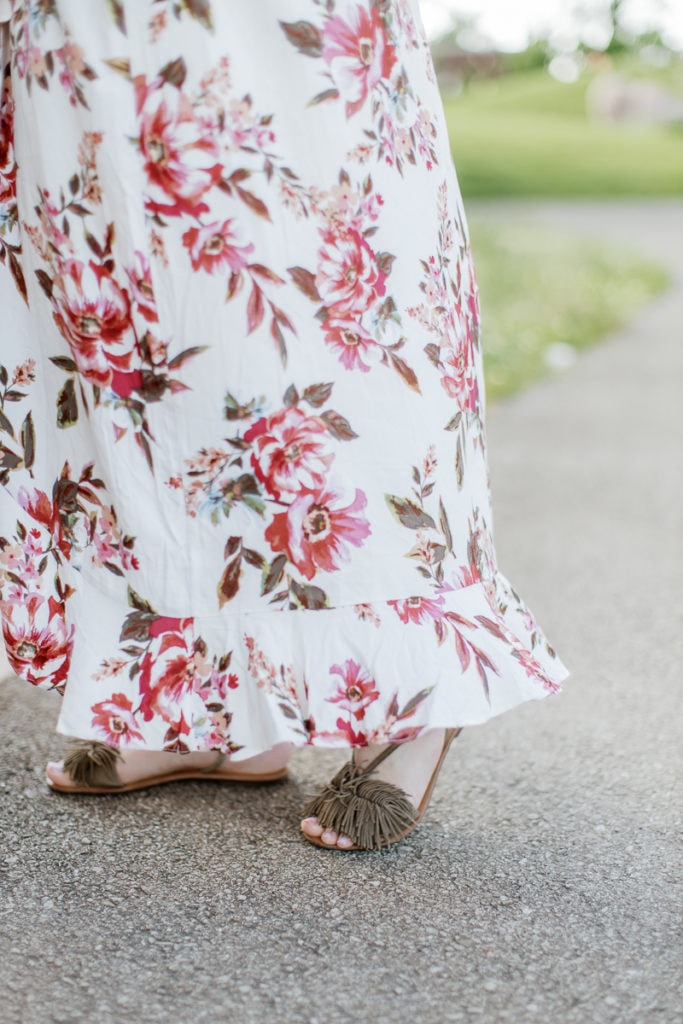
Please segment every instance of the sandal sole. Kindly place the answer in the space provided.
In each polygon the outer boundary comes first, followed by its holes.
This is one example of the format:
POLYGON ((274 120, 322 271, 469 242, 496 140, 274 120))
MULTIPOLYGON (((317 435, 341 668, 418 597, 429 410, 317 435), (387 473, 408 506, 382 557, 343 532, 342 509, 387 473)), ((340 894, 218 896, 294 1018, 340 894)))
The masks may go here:
POLYGON ((158 776, 147 777, 116 787, 95 787, 71 785, 67 786, 54 782, 46 776, 47 785, 52 791, 63 794, 94 795, 116 795, 140 790, 174 782, 189 781, 242 782, 253 784, 274 782, 283 780, 288 777, 288 769, 283 769, 276 772, 260 774, 248 773, 205 773, 194 771, 176 772, 158 776))

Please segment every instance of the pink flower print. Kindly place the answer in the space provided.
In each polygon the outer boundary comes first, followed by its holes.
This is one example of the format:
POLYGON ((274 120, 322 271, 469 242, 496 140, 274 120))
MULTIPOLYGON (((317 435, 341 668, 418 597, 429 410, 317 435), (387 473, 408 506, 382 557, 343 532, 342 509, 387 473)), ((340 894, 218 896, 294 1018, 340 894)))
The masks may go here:
POLYGON ((367 506, 367 497, 357 488, 353 502, 342 506, 343 496, 330 488, 313 492, 306 492, 299 496, 285 512, 276 514, 265 532, 265 536, 274 551, 285 551, 290 560, 307 579, 312 579, 319 569, 329 572, 339 569, 339 562, 350 560, 350 545, 360 547, 371 532, 370 524, 359 512, 367 506))
POLYGON ((57 688, 66 681, 73 647, 73 627, 68 627, 64 615, 64 606, 53 598, 46 600, 38 595, 31 595, 22 603, 3 603, 3 637, 10 666, 16 674, 37 686, 46 685, 57 688))
POLYGON ((326 698, 328 702, 339 704, 340 709, 349 712, 358 722, 364 718, 367 707, 380 697, 380 693, 373 678, 358 663, 351 659, 347 659, 342 666, 338 665, 331 666, 330 673, 341 678, 336 693, 333 697, 326 698))
POLYGON ((402 600, 392 600, 388 602, 394 609, 403 623, 420 623, 431 618, 437 620, 443 617, 444 611, 444 597, 426 598, 417 596, 402 600))
POLYGON ((59 75, 60 84, 69 95, 70 102, 75 107, 77 103, 77 78, 88 70, 84 60, 84 51, 79 45, 68 42, 63 47, 55 51, 57 58, 61 61, 62 65, 59 75))
POLYGON ((538 625, 533 615, 528 609, 524 608, 522 611, 522 618, 525 627, 531 635, 539 629, 538 625))
POLYGON ((57 252, 61 260, 61 267, 65 266, 67 262, 75 253, 75 248, 70 236, 63 230, 69 223, 64 221, 60 211, 51 199, 47 189, 42 192, 42 201, 37 211, 40 224, 40 229, 26 228, 32 241, 45 260, 52 262, 57 252), (41 229, 45 237, 38 242, 38 237, 41 229))
POLYGON ((13 544, 4 542, 4 546, 0 547, 0 565, 6 573, 11 573, 15 575, 24 567, 24 551, 21 545, 17 543, 13 544))
POLYGON ((521 647, 516 647, 512 652, 513 657, 515 658, 525 671, 526 675, 530 678, 541 682, 545 690, 551 693, 556 693, 560 691, 561 687, 547 676, 542 667, 532 653, 528 650, 521 647))
POLYGON ((323 486, 327 471, 334 457, 330 450, 330 436, 325 422, 318 417, 308 416, 297 407, 291 407, 259 420, 244 434, 244 439, 253 445, 251 462, 257 476, 269 493, 279 500, 295 497, 304 490, 313 491, 323 486))
POLYGON ((117 747, 124 746, 136 741, 143 741, 143 734, 138 730, 131 701, 122 693, 112 694, 110 699, 98 703, 92 706, 93 715, 92 725, 100 734, 104 742, 110 746, 117 747))
POLYGON ((372 368, 366 360, 378 346, 375 341, 360 323, 349 319, 341 319, 333 317, 325 321, 325 341, 335 353, 344 367, 348 370, 358 369, 362 372, 367 372, 372 368))
POLYGON ((70 557, 71 547, 63 532, 58 505, 44 492, 39 490, 28 491, 25 487, 20 487, 17 494, 17 500, 22 509, 35 521, 39 523, 49 531, 55 545, 66 558, 70 557))
POLYGON ((363 106, 369 93, 380 81, 388 79, 396 61, 396 55, 376 6, 369 8, 364 4, 347 9, 346 18, 336 16, 328 19, 324 27, 322 57, 329 67, 334 80, 340 91, 346 98, 346 117, 349 118, 363 106))
POLYGON ((384 295, 386 274, 378 268, 375 254, 369 244, 357 231, 353 229, 339 235, 329 232, 323 233, 324 244, 320 251, 316 285, 330 316, 343 316, 347 314, 358 317, 373 304, 376 299, 384 295))
POLYGON ((31 46, 28 53, 28 68, 32 76, 37 77, 45 77, 47 73, 46 57, 42 50, 37 46, 31 46))
POLYGON ((126 272, 130 282, 131 290, 131 296, 137 310, 148 323, 158 323, 158 316, 156 302, 152 282, 150 265, 145 255, 139 251, 135 251, 135 263, 126 272))
POLYGON ((445 371, 442 377, 442 384, 449 396, 457 401, 460 408, 472 411, 476 411, 478 404, 478 385, 475 370, 471 356, 471 345, 466 343, 456 348, 448 348, 443 359, 445 371))
POLYGON ((119 566, 123 569, 131 569, 135 570, 139 568, 139 561, 135 554, 123 543, 124 539, 119 528, 111 508, 102 507, 95 521, 91 520, 90 528, 92 543, 95 552, 94 559, 95 564, 100 565, 107 563, 119 566))
POLYGON ((361 194, 347 181, 344 180, 332 186, 329 191, 329 198, 331 211, 342 214, 347 217, 353 215, 358 208, 361 201, 361 194))
POLYGON ((234 222, 232 218, 228 220, 188 229, 182 237, 183 243, 189 251, 193 269, 206 271, 212 274, 223 273, 229 270, 233 273, 240 273, 247 265, 247 258, 254 250, 254 244, 238 245, 236 233, 231 226, 234 222))
POLYGON ((212 120, 201 116, 181 90, 159 78, 148 85, 142 76, 136 80, 137 113, 140 120, 140 132, 139 143, 148 182, 148 190, 145 201, 148 212, 173 216, 187 214, 195 216, 208 211, 208 205, 202 201, 206 193, 220 180, 222 173, 216 127, 212 120))
POLYGON ((29 358, 15 368, 12 378, 12 386, 18 388, 28 387, 35 379, 36 375, 35 371, 36 367, 36 363, 35 359, 29 358))
POLYGON ((109 385, 114 369, 124 372, 130 369, 131 359, 138 345, 132 328, 129 295, 104 268, 92 262, 85 264, 69 259, 55 278, 52 299, 54 307, 53 318, 62 335, 68 342, 79 371, 85 378, 99 385, 109 385))
POLYGON ((354 610, 357 616, 360 621, 367 621, 376 627, 379 627, 381 623, 381 618, 372 605, 368 603, 362 603, 354 605, 354 610))
POLYGON ((257 644, 254 638, 245 634, 245 645, 248 651, 248 672, 259 688, 263 689, 268 693, 272 692, 277 683, 277 670, 265 653, 257 644))

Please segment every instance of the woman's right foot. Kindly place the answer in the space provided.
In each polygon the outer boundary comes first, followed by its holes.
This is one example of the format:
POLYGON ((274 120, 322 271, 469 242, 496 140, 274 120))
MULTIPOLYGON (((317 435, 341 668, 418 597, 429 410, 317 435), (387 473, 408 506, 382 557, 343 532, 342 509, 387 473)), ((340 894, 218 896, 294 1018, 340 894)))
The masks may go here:
MULTIPOLYGON (((221 761, 217 751, 195 752, 181 754, 166 751, 128 750, 114 756, 114 770, 121 787, 110 786, 113 792, 118 788, 136 788, 147 779, 163 781, 164 777, 181 773, 195 773, 200 780, 203 773, 219 782, 221 773, 226 775, 226 781, 239 781, 241 775, 248 781, 257 781, 259 776, 263 776, 265 781, 283 776, 293 748, 292 744, 282 743, 262 753, 246 759, 234 761, 226 755, 221 761)), ((47 763, 46 780, 51 787, 64 791, 78 788, 63 761, 47 763)))

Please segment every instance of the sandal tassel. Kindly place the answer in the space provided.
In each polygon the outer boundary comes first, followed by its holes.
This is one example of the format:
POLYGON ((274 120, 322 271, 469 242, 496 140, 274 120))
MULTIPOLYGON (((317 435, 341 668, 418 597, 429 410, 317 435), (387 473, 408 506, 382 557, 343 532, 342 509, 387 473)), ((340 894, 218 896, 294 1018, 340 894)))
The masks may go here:
POLYGON ((418 819, 418 812, 404 791, 390 783, 369 777, 376 766, 375 762, 362 768, 349 761, 336 775, 309 803, 304 811, 304 817, 315 816, 322 827, 350 837, 358 848, 376 850, 388 845, 399 836, 414 827, 418 819))
POLYGON ((71 746, 63 762, 64 769, 77 785, 106 788, 120 788, 122 784, 116 770, 116 762, 121 756, 117 749, 96 741, 79 741, 71 746))

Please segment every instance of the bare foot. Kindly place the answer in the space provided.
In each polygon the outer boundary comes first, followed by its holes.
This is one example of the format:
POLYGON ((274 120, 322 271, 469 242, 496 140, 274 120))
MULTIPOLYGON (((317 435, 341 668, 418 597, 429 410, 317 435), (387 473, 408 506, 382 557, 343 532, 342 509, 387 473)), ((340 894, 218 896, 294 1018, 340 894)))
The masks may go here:
MULTIPOLYGON (((417 809, 427 788, 443 748, 445 729, 435 729, 424 733, 414 740, 404 743, 379 765, 372 777, 393 784, 404 791, 413 805, 417 809)), ((302 819, 301 828, 306 835, 321 840, 326 846, 349 850, 355 844, 352 838, 321 827, 316 816, 302 819)), ((386 745, 372 744, 354 751, 354 761, 361 766, 366 765, 385 749, 386 745)))

